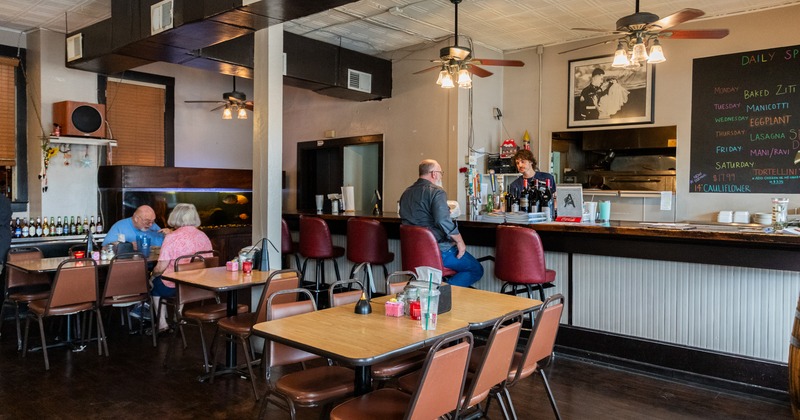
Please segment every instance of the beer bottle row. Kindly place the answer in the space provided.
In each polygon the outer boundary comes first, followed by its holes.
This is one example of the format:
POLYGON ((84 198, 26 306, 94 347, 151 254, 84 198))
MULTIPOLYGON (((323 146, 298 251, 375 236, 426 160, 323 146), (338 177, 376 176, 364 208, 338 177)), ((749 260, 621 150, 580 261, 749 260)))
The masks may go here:
POLYGON ((85 215, 83 219, 79 216, 68 216, 53 218, 42 217, 30 218, 30 220, 18 217, 11 222, 11 228, 12 236, 16 238, 33 237, 46 237, 76 235, 84 235, 90 232, 93 234, 102 233, 104 228, 101 216, 97 215, 96 221, 94 215, 90 218, 85 215))

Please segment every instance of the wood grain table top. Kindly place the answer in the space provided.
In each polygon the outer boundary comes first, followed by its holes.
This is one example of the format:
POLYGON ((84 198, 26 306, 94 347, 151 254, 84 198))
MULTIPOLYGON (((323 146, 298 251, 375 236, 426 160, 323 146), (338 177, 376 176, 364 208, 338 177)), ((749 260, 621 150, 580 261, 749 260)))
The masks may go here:
MULTIPOLYGON (((277 270, 264 271, 254 270, 249 274, 245 274, 241 271, 227 271, 226 267, 215 267, 203 269, 175 272, 163 276, 164 279, 179 283, 189 284, 201 288, 221 292, 242 289, 264 284, 267 280, 270 274, 277 270)), ((296 277, 294 273, 280 274, 277 278, 288 277, 296 277)))
MULTIPOLYGON (((59 264, 70 257, 63 256, 65 257, 51 257, 45 258, 8 262, 5 264, 29 273, 45 273, 57 271, 59 264)), ((98 267, 106 266, 110 264, 110 260, 100 260, 96 262, 98 267)), ((157 254, 151 254, 148 259, 148 263, 152 263, 157 262, 158 256, 157 254)))

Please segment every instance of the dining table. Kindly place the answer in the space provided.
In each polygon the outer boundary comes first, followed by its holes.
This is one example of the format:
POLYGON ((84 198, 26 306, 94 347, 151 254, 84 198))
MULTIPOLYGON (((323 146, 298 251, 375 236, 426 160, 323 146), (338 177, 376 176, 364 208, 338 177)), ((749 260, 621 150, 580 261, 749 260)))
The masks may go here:
POLYGON ((354 313, 355 303, 259 323, 253 326, 253 334, 265 338, 353 366, 355 370, 355 395, 364 395, 372 387, 371 366, 402 354, 428 347, 444 336, 469 329, 479 329, 487 327, 510 312, 519 311, 527 312, 535 310, 542 302, 537 300, 474 289, 452 286, 452 310, 438 315, 436 330, 424 330, 418 320, 411 320, 408 316, 392 317, 385 315, 385 304, 392 296, 377 297, 370 301, 372 312, 364 316, 354 313))
MULTIPOLYGON (((249 274, 242 271, 230 271, 225 266, 193 270, 174 272, 163 275, 163 279, 221 293, 226 293, 226 316, 237 316, 238 297, 236 291, 265 284, 269 277, 275 270, 263 271, 253 269, 249 274)), ((232 373, 237 373, 237 354, 234 340, 228 340, 226 347, 226 360, 224 368, 217 370, 216 375, 232 373)), ((285 273, 274 278, 279 278, 283 276, 292 277, 294 273, 285 273)), ((206 374, 200 377, 201 381, 209 378, 206 374)))

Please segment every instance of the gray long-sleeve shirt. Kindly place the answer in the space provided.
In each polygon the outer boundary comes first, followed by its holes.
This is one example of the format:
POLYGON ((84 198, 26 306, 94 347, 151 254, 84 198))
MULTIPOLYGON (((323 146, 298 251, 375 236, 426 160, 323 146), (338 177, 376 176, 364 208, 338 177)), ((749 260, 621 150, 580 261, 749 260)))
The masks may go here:
POLYGON ((420 178, 405 190, 400 199, 400 217, 403 224, 427 227, 431 230, 439 245, 441 251, 445 251, 451 248, 455 243, 449 236, 460 234, 456 223, 450 216, 446 193, 442 188, 425 179, 420 178))

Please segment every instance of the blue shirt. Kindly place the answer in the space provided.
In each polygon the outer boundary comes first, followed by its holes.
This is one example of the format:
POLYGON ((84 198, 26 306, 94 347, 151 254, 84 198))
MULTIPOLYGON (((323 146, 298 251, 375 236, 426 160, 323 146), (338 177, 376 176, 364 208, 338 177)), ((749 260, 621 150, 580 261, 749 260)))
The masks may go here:
POLYGON ((125 235, 125 242, 135 242, 138 235, 146 235, 150 238, 151 246, 161 246, 164 238, 164 235, 158 232, 161 228, 155 223, 145 232, 135 228, 131 217, 116 222, 108 231, 102 244, 104 246, 117 241, 119 233, 125 235))

